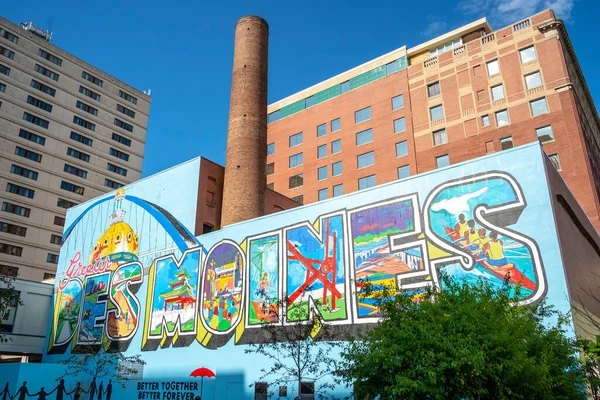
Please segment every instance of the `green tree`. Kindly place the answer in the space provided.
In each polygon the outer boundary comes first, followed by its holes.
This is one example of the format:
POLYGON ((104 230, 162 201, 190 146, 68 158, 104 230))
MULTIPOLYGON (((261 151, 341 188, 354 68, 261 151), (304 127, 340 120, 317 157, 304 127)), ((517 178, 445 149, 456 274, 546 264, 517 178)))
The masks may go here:
POLYGON ((548 305, 542 304, 515 307, 512 301, 511 289, 508 283, 499 291, 482 281, 477 284, 464 284, 443 276, 444 290, 430 288, 421 293, 420 301, 415 301, 415 293, 405 292, 381 298, 382 321, 358 341, 353 341, 342 355, 346 365, 341 375, 348 382, 354 383, 354 395, 360 399, 377 397, 381 400, 392 399, 489 400, 586 399, 582 369, 577 354, 577 343, 567 335, 568 320, 548 305), (556 321, 552 326, 548 326, 548 321, 556 321))
POLYGON ((19 297, 19 291, 16 290, 13 284, 14 278, 2 275, 0 275, 0 343, 5 343, 9 341, 9 339, 4 332, 6 331, 2 327, 2 323, 4 319, 6 313, 8 312, 17 305, 22 303, 19 297))

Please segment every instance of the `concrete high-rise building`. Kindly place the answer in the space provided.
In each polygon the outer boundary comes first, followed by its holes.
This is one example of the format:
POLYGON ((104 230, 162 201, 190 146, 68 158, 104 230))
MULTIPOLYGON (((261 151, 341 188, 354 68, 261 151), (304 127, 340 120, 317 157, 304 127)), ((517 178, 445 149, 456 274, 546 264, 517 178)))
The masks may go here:
POLYGON ((55 272, 67 208, 139 179, 141 173, 151 97, 136 89, 49 43, 49 35, 31 24, 18 26, 0 17, 0 273, 34 281, 53 280, 55 272))
POLYGON ((269 105, 267 186, 299 202, 306 204, 418 174, 538 140, 597 230, 600 230, 600 127, 597 113, 564 25, 551 10, 547 10, 494 32, 484 18, 412 48, 403 47, 269 105))

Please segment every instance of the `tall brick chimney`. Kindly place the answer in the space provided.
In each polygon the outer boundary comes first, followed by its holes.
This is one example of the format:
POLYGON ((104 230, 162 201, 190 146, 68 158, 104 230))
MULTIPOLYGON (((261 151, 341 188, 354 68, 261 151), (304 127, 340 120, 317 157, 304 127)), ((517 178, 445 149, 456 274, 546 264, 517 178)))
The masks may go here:
POLYGON ((267 132, 267 82, 268 60, 268 39, 269 29, 266 20, 256 16, 244 16, 238 20, 236 24, 230 107, 223 195, 222 218, 221 224, 224 226, 265 215, 267 132))

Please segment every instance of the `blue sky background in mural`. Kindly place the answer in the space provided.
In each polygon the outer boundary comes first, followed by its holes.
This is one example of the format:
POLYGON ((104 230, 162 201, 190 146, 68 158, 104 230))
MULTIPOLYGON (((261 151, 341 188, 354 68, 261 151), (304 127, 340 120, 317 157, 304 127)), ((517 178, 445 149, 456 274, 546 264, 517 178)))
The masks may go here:
MULTIPOLYGON (((459 240, 453 239, 454 233, 448 233, 448 229, 454 230, 455 225, 459 220, 459 215, 463 213, 465 221, 474 220, 474 209, 479 205, 485 205, 496 206, 517 201, 513 188, 505 179, 488 179, 445 189, 436 196, 432 203, 430 214, 431 229, 440 237, 458 247, 464 249, 469 248, 462 236, 459 240)), ((499 233, 498 239, 502 241, 505 255, 508 262, 514 264, 517 270, 532 282, 522 283, 521 298, 526 298, 534 291, 525 286, 534 285, 537 280, 533 264, 531 260, 531 251, 525 244, 499 233)), ((475 270, 467 271, 458 263, 451 263, 444 266, 440 269, 451 276, 474 283, 480 279, 484 279, 496 287, 501 287, 503 283, 503 278, 492 273, 481 250, 482 246, 474 245, 470 252, 474 255, 476 262, 475 270)), ((484 239, 488 240, 491 230, 475 222, 474 229, 477 233, 481 229, 486 229, 484 239)))

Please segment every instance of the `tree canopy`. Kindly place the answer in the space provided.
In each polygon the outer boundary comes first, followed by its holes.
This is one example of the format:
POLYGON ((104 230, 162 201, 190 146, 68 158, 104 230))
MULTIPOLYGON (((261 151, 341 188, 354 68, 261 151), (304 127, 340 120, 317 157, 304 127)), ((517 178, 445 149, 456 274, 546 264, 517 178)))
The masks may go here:
POLYGON ((346 381, 354 383, 355 398, 406 400, 419 399, 443 400, 566 399, 585 399, 585 388, 575 340, 567 334, 568 320, 546 304, 514 306, 508 282, 503 289, 497 290, 482 281, 477 284, 465 284, 443 277, 444 290, 429 288, 420 293, 417 302, 414 292, 404 292, 381 299, 382 321, 359 340, 352 342, 342 355, 347 367, 340 373, 346 381), (555 321, 551 327, 547 321, 555 321))

